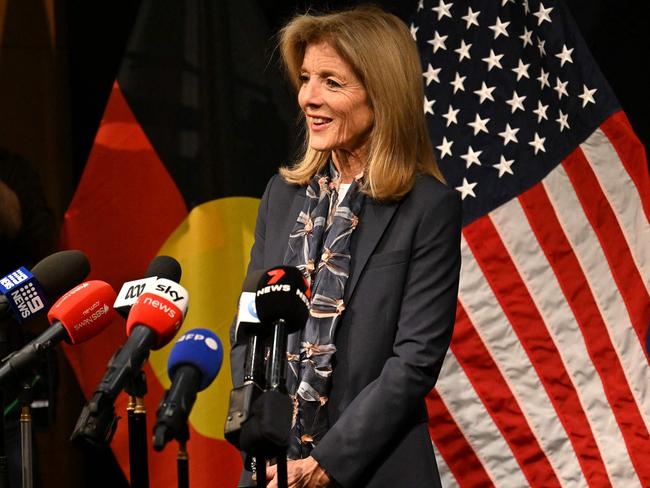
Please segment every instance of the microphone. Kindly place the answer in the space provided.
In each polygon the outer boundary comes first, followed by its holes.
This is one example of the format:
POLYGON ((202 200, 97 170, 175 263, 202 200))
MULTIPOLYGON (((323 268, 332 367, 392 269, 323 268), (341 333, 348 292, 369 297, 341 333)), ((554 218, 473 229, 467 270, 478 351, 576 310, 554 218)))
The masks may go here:
POLYGON ((267 362, 266 375, 266 388, 273 390, 286 391, 286 368, 287 336, 303 327, 308 317, 309 309, 310 288, 305 278, 297 268, 288 266, 277 266, 267 271, 263 274, 258 283, 255 301, 257 314, 262 324, 268 324, 272 326, 272 335, 270 355, 267 362))
POLYGON ((13 353, 4 359, 0 367, 0 387, 30 366, 46 351, 61 341, 65 341, 71 344, 76 344, 86 341, 103 331, 116 316, 110 305, 114 300, 116 295, 111 286, 105 282, 96 280, 82 283, 65 294, 53 305, 48 314, 48 319, 52 325, 46 331, 19 350, 13 353))
POLYGON ((287 335, 302 328, 308 316, 310 291, 307 281, 296 267, 280 266, 256 275, 255 308, 243 304, 248 300, 246 284, 240 302, 240 317, 252 311, 261 324, 254 326, 249 322, 245 328, 250 334, 244 367, 244 385, 231 391, 229 409, 225 425, 225 437, 232 444, 250 454, 257 450, 272 452, 277 446, 286 444, 285 439, 289 431, 291 416, 291 403, 286 394, 286 369, 287 335), (270 336, 271 341, 265 377, 261 379, 261 355, 264 349, 261 343, 270 336))
POLYGON ((197 392, 202 391, 210 385, 217 375, 221 367, 223 359, 223 348, 220 340, 217 335, 208 329, 193 329, 188 331, 179 338, 171 351, 168 361, 168 375, 172 382, 170 388, 166 392, 157 410, 157 419, 154 427, 153 446, 155 450, 161 451, 170 440, 175 438, 181 442, 186 442, 189 436, 186 422, 196 399, 197 392))
POLYGON ((0 320, 12 313, 17 321, 22 324, 47 309, 48 302, 47 297, 56 297, 83 281, 89 273, 90 265, 87 258, 83 252, 76 250, 67 250, 52 254, 43 259, 32 268, 31 272, 22 267, 0 279, 0 320))
POLYGON ((151 350, 159 349, 168 343, 179 329, 187 312, 188 302, 188 292, 181 285, 166 278, 159 278, 155 281, 148 283, 132 307, 127 319, 126 330, 128 338, 125 344, 119 348, 109 362, 106 373, 97 387, 93 397, 82 411, 72 436, 73 440, 81 438, 92 444, 98 445, 110 442, 115 431, 117 419, 114 412, 114 401, 125 386, 141 369, 151 350))
POLYGON ((118 293, 116 300, 113 307, 120 315, 126 319, 133 305, 144 291, 146 285, 154 281, 159 277, 166 278, 177 283, 180 282, 182 271, 179 263, 173 257, 161 255, 154 258, 149 265, 146 271, 143 279, 136 280, 125 282, 118 293))

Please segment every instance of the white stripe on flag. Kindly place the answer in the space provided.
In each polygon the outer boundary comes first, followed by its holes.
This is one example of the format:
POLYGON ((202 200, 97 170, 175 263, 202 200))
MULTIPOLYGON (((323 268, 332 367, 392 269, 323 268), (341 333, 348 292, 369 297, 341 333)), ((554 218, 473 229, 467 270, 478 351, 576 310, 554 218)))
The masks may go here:
MULTIPOLYGON (((590 425, 611 480, 615 484, 619 481, 612 477, 616 466, 625 466, 630 473, 634 472, 625 443, 610 405, 607 399, 601 379, 590 358, 583 336, 572 311, 568 304, 550 264, 546 258, 518 200, 514 199, 489 214, 543 319, 559 353, 574 386, 590 425)), ((570 485, 576 483, 574 468, 571 463, 564 463, 564 459, 560 457, 562 481, 570 485)))
POLYGON ((616 216, 629 248, 634 262, 638 268, 647 292, 650 293, 650 227, 640 199, 638 189, 620 161, 618 154, 603 131, 598 129, 580 146, 616 216))
POLYGON ((490 415, 486 415, 486 410, 477 393, 453 353, 449 350, 444 361, 436 387, 441 399, 446 406, 450 414, 462 432, 494 484, 498 486, 527 486, 528 483, 510 448, 490 415))
POLYGON ((432 444, 434 452, 441 481, 442 488, 455 488, 460 487, 456 479, 440 453, 437 448, 434 441, 432 444))
MULTIPOLYGON (((609 333, 610 339, 619 358, 632 393, 638 405, 645 424, 648 429, 648 398, 646 392, 650 372, 646 358, 610 269, 603 251, 574 191, 571 183, 563 167, 559 164, 543 181, 544 186, 561 225, 573 249, 588 282, 599 310, 609 333)), ((619 464, 616 468, 621 479, 626 479, 625 467, 619 464)))
POLYGON ((558 420, 556 412, 539 377, 528 356, 492 291, 472 253, 464 237, 461 241, 462 262, 459 295, 459 300, 475 328, 503 376, 525 417, 533 434, 544 452, 559 480, 575 477, 577 472, 579 480, 584 479, 580 465, 564 427, 558 420))

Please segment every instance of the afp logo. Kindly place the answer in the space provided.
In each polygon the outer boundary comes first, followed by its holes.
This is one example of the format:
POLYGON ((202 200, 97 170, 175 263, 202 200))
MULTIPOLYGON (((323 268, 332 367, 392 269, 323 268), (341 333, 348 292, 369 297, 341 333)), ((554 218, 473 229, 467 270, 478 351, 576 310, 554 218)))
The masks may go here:
POLYGON ((177 343, 185 342, 189 341, 204 342, 205 346, 214 351, 219 350, 219 345, 217 341, 212 337, 210 337, 198 332, 188 332, 180 337, 177 341, 177 343))

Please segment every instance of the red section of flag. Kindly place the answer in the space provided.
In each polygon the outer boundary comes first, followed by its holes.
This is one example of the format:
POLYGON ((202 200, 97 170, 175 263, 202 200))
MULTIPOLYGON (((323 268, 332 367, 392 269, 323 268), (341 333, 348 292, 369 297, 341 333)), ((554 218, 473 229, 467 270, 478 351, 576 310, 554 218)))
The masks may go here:
MULTIPOLYGON (((138 123, 116 83, 111 94, 93 149, 76 193, 65 217, 61 247, 80 249, 88 255, 91 263, 91 277, 104 279, 118 289, 124 282, 142 277, 148 265, 170 235, 187 216, 187 209, 181 194, 138 123)), ((242 462, 237 452, 224 441, 206 438, 190 427, 190 479, 193 487, 210 486, 235 486, 242 462)), ((117 347, 126 341, 124 322, 120 320, 102 335, 100 340, 64 349, 86 397, 90 396, 104 373, 107 363, 117 347)), ((152 487, 176 486, 176 448, 173 442, 161 453, 149 452, 150 479, 152 487)), ((146 400, 148 429, 154 426, 157 405, 165 390, 147 364, 145 368, 148 384, 146 400)), ((129 473, 127 422, 122 419, 111 445, 124 472, 129 473)), ((126 418, 127 396, 122 392, 115 405, 117 415, 126 418)))
POLYGON ((452 350, 505 439, 510 446, 530 485, 550 487, 560 485, 558 480, 509 387, 475 329, 461 304, 459 302, 452 342, 452 350))

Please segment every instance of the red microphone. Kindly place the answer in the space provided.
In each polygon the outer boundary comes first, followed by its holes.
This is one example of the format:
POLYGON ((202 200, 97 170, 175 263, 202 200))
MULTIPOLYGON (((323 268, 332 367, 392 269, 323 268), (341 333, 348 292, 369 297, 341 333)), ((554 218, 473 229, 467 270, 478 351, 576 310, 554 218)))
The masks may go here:
POLYGON ((180 327, 187 311, 188 301, 188 292, 180 284, 165 278, 159 278, 146 284, 143 292, 134 303, 128 316, 126 329, 128 338, 124 345, 116 351, 109 363, 107 369, 92 398, 84 408, 78 420, 72 435, 72 440, 81 439, 93 445, 104 445, 110 442, 115 431, 117 419, 114 412, 114 401, 125 386, 141 369, 151 350, 161 348, 172 339, 180 327))
POLYGON ((63 295, 51 308, 48 314, 48 319, 51 325, 46 331, 19 350, 13 353, 3 360, 0 369, 0 387, 30 366, 46 351, 62 341, 72 344, 77 344, 85 341, 100 333, 112 322, 116 315, 111 306, 116 297, 116 293, 108 283, 97 280, 82 283, 63 295))

